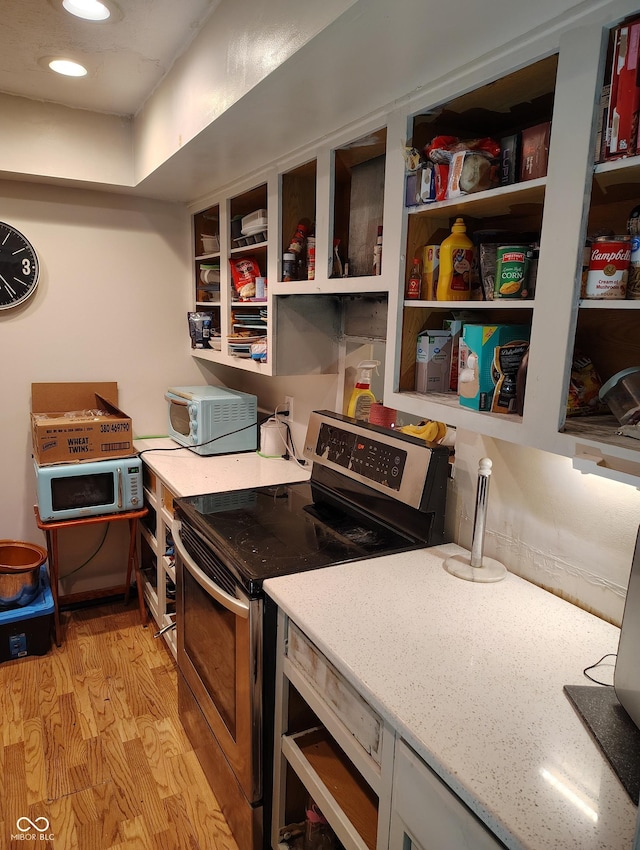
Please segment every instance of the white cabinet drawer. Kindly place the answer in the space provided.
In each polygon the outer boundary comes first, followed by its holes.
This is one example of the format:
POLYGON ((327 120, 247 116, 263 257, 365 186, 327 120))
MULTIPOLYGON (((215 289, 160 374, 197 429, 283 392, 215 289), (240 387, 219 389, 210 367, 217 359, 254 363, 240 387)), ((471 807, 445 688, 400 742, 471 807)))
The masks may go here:
POLYGON ((289 622, 286 655, 293 667, 298 669, 327 706, 352 735, 374 762, 379 766, 381 762, 383 731, 383 721, 372 708, 345 679, 342 675, 293 623, 289 622))
POLYGON ((504 846, 447 786, 402 740, 397 742, 394 770, 390 850, 493 850, 504 850, 504 846))

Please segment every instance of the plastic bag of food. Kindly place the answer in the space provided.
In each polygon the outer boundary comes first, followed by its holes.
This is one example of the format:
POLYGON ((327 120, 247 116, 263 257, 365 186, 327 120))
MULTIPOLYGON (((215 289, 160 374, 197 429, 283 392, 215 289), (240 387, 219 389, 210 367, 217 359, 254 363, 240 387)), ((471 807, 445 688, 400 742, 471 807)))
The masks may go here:
POLYGON ((489 189, 497 185, 497 166, 491 162, 490 158, 485 152, 479 151, 462 150, 453 152, 450 163, 447 193, 447 198, 454 198, 468 193, 472 193, 489 189))
POLYGON ((478 139, 462 140, 454 136, 436 136, 423 150, 423 154, 426 159, 439 163, 450 163, 453 153, 464 151, 472 151, 481 153, 490 159, 498 159, 500 154, 500 144, 489 137, 478 139))
POLYGON ((241 300, 248 300, 254 297, 256 292, 255 283, 256 278, 261 276, 260 268, 254 257, 248 256, 243 256, 239 257, 234 257, 229 259, 233 285, 234 290, 237 298, 241 300))
POLYGON ((194 349, 211 349, 210 341, 213 318, 213 313, 200 311, 196 312, 189 311, 188 316, 189 329, 191 340, 191 347, 194 349))
POLYGON ((608 412, 608 407, 599 398, 599 392, 601 385, 601 381, 590 358, 575 350, 573 356, 566 412, 566 417, 608 412))

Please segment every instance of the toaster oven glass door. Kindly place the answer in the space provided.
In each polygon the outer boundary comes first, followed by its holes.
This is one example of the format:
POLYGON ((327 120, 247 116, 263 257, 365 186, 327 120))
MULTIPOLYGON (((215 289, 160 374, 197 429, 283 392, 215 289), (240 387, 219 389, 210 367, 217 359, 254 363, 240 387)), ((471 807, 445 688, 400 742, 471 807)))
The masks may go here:
POLYGON ((190 422, 189 409, 187 403, 182 402, 172 399, 169 403, 169 415, 171 427, 179 434, 188 437, 190 433, 190 422))

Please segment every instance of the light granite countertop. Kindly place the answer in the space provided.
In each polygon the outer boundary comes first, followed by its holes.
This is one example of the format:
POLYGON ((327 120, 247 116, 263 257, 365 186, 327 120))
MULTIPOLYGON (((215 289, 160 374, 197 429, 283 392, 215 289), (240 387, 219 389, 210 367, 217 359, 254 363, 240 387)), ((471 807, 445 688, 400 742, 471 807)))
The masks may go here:
POLYGON ((356 562, 265 581, 265 590, 465 803, 513 850, 631 850, 637 810, 563 691, 564 684, 589 685, 581 671, 607 653, 617 652, 619 629, 513 574, 494 584, 471 583, 451 576, 444 568, 445 556, 465 551, 453 544, 356 562))
POLYGON ((182 448, 168 437, 134 441, 134 448, 140 453, 144 452, 143 461, 177 497, 189 496, 240 489, 289 483, 307 480, 310 475, 311 467, 301 467, 293 460, 263 457, 255 451, 222 455, 201 456, 186 448, 182 448))

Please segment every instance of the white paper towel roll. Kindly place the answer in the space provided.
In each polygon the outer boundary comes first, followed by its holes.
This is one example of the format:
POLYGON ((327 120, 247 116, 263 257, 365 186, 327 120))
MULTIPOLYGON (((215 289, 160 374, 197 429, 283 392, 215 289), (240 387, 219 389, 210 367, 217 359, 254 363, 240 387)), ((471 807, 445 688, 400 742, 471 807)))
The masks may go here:
POLYGON ((286 424, 271 418, 261 425, 260 432, 260 453, 265 456, 270 457, 281 457, 285 455, 286 451, 286 424))

